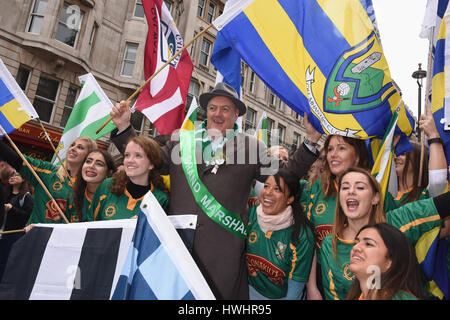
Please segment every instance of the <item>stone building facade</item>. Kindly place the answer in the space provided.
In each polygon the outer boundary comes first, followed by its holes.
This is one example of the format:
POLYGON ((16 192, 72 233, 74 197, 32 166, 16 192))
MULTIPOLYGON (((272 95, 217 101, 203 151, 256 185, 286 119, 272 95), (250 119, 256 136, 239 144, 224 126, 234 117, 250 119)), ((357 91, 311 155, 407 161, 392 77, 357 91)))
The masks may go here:
MULTIPOLYGON (((142 0, 9 0, 0 2, 0 57, 34 106, 53 141, 57 143, 80 91, 79 76, 90 71, 113 103, 127 99, 144 81, 143 63, 147 26, 142 7, 142 0)), ((267 114, 271 128, 279 131, 280 143, 290 148, 300 143, 305 135, 301 117, 279 100, 249 68, 245 68, 244 100, 249 108, 244 123, 244 129, 254 129, 263 112, 267 114)), ((185 41, 189 41, 223 11, 225 0, 165 0, 185 41)), ((188 100, 215 87, 216 71, 210 60, 216 32, 212 27, 188 48, 195 67, 191 80, 188 100)), ((53 153, 36 122, 31 121, 12 134, 24 152, 47 160, 53 153)), ((153 136, 157 134, 148 119, 136 111, 132 117, 134 128, 143 134, 153 136)), ((107 148, 108 136, 100 140, 101 147, 107 148)))

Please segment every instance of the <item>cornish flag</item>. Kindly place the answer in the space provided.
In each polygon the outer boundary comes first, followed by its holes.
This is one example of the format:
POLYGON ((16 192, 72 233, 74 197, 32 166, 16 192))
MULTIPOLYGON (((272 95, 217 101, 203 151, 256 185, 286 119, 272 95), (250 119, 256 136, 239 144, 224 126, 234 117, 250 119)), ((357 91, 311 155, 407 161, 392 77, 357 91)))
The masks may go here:
MULTIPOLYGON (((186 107, 186 100, 193 68, 193 64, 188 52, 185 50, 160 72, 144 87, 139 96, 136 103, 136 110, 141 111, 154 125, 160 134, 170 134, 176 129, 180 128, 184 120, 186 107)), ((142 0, 142 2, 148 25, 148 32, 145 49, 144 68, 145 79, 148 79, 158 70, 178 51, 184 46, 183 40, 176 27, 170 12, 162 0, 142 0)))
POLYGON ((15 243, 9 257, 4 275, 0 284, 0 299, 76 300, 141 299, 149 300, 160 299, 174 300, 183 299, 215 299, 191 256, 186 246, 191 247, 196 224, 196 215, 174 216, 168 217, 150 191, 141 203, 141 212, 138 219, 132 219, 66 224, 39 224, 15 243))

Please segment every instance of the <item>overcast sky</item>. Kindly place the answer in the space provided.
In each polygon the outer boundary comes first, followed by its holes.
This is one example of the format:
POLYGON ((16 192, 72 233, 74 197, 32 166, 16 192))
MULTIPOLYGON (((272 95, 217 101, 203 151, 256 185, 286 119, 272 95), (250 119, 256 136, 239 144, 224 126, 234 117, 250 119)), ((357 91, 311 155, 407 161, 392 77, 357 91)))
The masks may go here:
MULTIPOLYGON (((412 73, 418 69, 418 63, 422 63, 422 69, 427 70, 428 48, 428 40, 419 37, 427 1, 425 0, 372 0, 381 36, 384 53, 386 57, 392 77, 401 89, 403 100, 413 112, 417 118, 418 112, 418 87, 416 79, 412 78, 412 73)), ((422 92, 422 114, 425 108, 424 97, 426 86, 426 80, 424 78, 422 92)))

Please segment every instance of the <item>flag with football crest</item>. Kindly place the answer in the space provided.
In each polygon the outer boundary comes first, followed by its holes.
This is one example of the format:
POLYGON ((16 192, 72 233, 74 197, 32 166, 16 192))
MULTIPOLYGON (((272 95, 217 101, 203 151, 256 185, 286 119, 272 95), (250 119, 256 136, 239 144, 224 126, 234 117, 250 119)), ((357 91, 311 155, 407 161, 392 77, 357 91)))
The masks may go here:
MULTIPOLYGON (((185 114, 187 93, 193 68, 193 64, 188 52, 184 50, 153 78, 142 90, 137 100, 135 109, 142 112, 153 124, 160 134, 170 134, 176 129, 180 128, 183 122, 185 114)), ((174 56, 184 45, 183 40, 177 29, 170 12, 162 0, 142 0, 142 2, 148 25, 148 32, 145 49, 144 68, 145 79, 148 79, 174 56)))

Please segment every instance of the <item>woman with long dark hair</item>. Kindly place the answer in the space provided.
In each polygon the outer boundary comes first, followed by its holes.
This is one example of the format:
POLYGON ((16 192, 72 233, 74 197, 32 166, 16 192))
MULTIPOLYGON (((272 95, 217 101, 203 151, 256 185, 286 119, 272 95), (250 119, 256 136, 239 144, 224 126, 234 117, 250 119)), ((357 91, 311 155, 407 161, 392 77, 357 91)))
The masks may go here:
POLYGON ((360 229, 355 238, 355 243, 351 251, 349 269, 356 277, 355 281, 348 294, 347 300, 408 300, 425 299, 424 287, 421 278, 420 269, 414 249, 407 237, 398 228, 386 223, 379 223, 377 224, 369 224, 360 229))
POLYGON ((72 200, 68 207, 68 218, 70 218, 70 222, 79 222, 88 220, 88 215, 93 196, 100 185, 106 178, 111 177, 116 170, 116 165, 111 155, 106 151, 99 149, 94 149, 88 154, 76 176, 76 180, 73 186, 72 200))
POLYGON ((303 212, 299 202, 301 191, 297 178, 287 174, 282 169, 276 174, 268 177, 261 192, 261 204, 250 208, 249 217, 249 225, 246 260, 247 261, 250 299, 302 299, 305 286, 309 276, 315 244, 312 227, 303 212))

